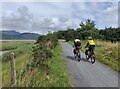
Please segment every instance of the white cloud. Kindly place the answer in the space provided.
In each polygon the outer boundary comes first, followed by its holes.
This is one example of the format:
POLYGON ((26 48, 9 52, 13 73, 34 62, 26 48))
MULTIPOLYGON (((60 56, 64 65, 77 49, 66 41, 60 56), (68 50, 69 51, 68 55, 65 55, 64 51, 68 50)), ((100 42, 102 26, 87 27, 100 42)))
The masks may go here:
POLYGON ((22 6, 18 8, 17 11, 13 12, 9 11, 7 11, 5 16, 2 16, 2 28, 5 29, 11 29, 22 32, 30 31, 31 32, 39 32, 44 34, 48 32, 49 30, 56 31, 60 30, 64 30, 68 27, 72 27, 73 23, 68 18, 62 17, 51 18, 45 17, 39 17, 39 18, 32 15, 26 6, 22 6))
POLYGON ((31 13, 30 13, 27 8, 28 7, 22 6, 18 8, 17 11, 13 12, 9 11, 7 11, 7 14, 2 16, 2 28, 9 29, 14 29, 19 31, 26 30, 29 28, 31 22, 33 17, 31 13))
POLYGON ((2 16, 3 22, 2 21, 3 28, 8 29, 14 29, 14 30, 23 32, 24 31, 37 32, 42 33, 46 33, 50 30, 54 31, 63 30, 64 30, 69 27, 73 28, 77 28, 79 25, 81 21, 85 21, 86 19, 90 18, 95 21, 95 22, 97 26, 98 27, 102 28, 110 26, 117 26, 118 13, 117 9, 118 7, 117 3, 112 2, 114 3, 106 2, 107 3, 99 2, 77 2, 64 2, 60 3, 56 2, 50 3, 50 2, 28 3, 17 3, 13 2, 15 3, 3 3, 4 8, 2 14, 4 15, 2 16))
POLYGON ((110 27, 110 26, 114 27, 118 27, 118 6, 119 5, 115 4, 111 7, 109 7, 102 11, 98 13, 96 13, 96 15, 98 27, 110 27))

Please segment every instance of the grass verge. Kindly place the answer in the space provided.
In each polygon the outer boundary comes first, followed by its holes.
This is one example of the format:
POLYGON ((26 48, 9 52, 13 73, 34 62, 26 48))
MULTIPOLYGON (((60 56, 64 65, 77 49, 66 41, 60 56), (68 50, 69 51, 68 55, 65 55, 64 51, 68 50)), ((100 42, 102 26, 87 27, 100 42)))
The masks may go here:
POLYGON ((66 63, 63 57, 62 50, 61 51, 61 46, 59 45, 57 45, 54 50, 53 56, 54 55, 49 61, 48 64, 48 69, 43 69, 41 70, 40 68, 36 68, 32 74, 34 77, 32 77, 28 85, 30 87, 35 87, 33 86, 38 87, 69 87, 71 86, 69 78, 69 75, 67 69, 66 63))

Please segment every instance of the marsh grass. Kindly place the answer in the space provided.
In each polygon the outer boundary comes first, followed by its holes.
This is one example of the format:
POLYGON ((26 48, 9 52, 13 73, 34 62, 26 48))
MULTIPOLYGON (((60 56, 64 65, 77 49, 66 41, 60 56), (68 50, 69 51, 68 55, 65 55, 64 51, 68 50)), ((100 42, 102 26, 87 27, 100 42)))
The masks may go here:
POLYGON ((26 44, 27 45, 28 45, 30 44, 35 42, 31 41, 26 41, 28 42, 22 41, 0 41, 0 50, 4 51, 7 50, 11 50, 19 48, 21 46, 26 44))

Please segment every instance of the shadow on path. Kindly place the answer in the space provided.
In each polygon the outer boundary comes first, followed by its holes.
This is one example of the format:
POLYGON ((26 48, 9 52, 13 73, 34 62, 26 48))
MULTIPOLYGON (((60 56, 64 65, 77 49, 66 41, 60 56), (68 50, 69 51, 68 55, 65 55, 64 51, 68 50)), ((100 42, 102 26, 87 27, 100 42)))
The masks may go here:
MULTIPOLYGON (((67 58, 74 61, 78 61, 78 59, 73 56, 66 56, 67 58)), ((81 61, 92 63, 90 61, 85 58, 81 58, 80 61, 81 61)))

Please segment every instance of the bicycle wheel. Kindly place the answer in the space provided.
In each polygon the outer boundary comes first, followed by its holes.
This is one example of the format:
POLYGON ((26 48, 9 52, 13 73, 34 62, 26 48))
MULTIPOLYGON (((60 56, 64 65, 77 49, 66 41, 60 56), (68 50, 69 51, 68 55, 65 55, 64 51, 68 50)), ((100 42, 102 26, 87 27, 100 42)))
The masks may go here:
POLYGON ((89 50, 87 54, 84 55, 86 55, 86 59, 89 60, 90 56, 90 52, 89 50))
POLYGON ((94 64, 95 62, 95 57, 93 55, 91 58, 91 63, 94 64))
POLYGON ((81 57, 81 55, 79 51, 78 53, 78 61, 80 61, 81 57))

